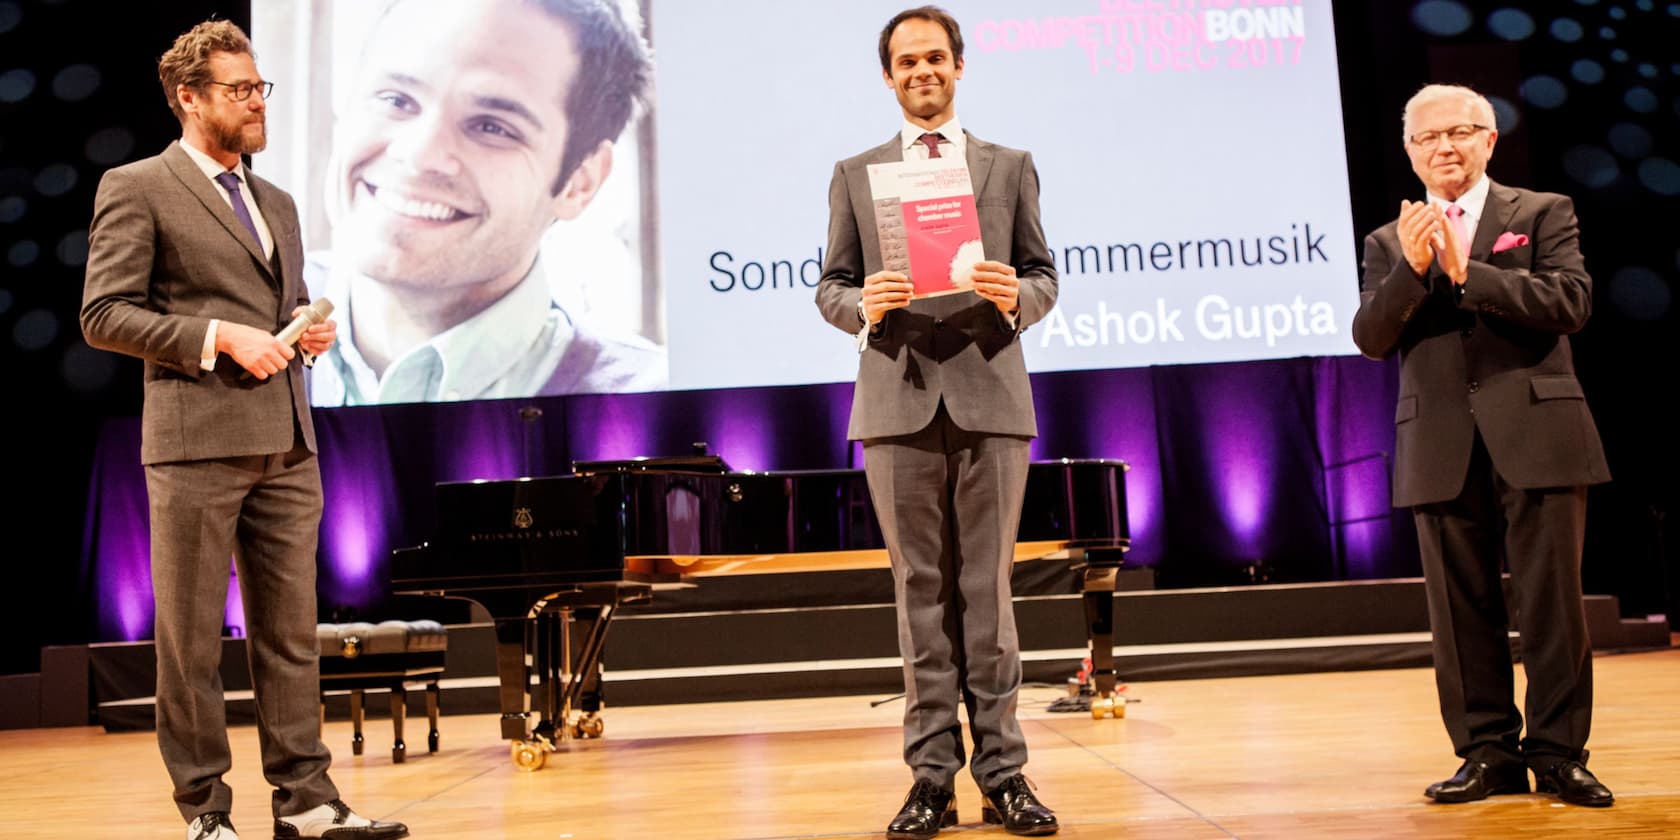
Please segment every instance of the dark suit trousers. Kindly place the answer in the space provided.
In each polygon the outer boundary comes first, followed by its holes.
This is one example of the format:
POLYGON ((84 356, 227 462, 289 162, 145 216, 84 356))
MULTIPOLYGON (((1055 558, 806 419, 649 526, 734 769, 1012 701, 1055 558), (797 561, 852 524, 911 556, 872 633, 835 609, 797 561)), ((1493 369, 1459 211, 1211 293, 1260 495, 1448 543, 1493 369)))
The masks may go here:
POLYGON ((1501 583, 1501 558, 1508 564, 1523 663, 1528 682, 1526 701, 1527 732, 1519 746, 1529 763, 1542 765, 1558 758, 1581 759, 1590 728, 1592 699, 1591 649, 1586 629, 1580 574, 1587 494, 1584 487, 1521 489, 1508 485, 1494 467, 1478 433, 1464 487, 1456 500, 1415 507, 1433 641, 1434 664, 1442 715, 1456 753, 1461 757, 1515 758, 1524 721, 1515 706, 1507 606, 1501 583))
POLYGON ((231 766, 220 663, 230 556, 237 562, 257 716, 258 737, 264 776, 274 787, 274 815, 287 816, 316 806, 339 795, 327 775, 331 755, 320 737, 316 588, 317 534, 323 506, 317 458, 301 442, 288 454, 146 465, 150 508, 152 571, 156 607, 157 729, 162 756, 174 785, 174 797, 184 818, 232 808, 232 793, 222 777, 231 766))
POLYGON ((970 770, 983 791, 1019 772, 1026 760, 1025 742, 1015 715, 1021 668, 1009 580, 1029 458, 1026 438, 978 434, 957 428, 941 404, 931 425, 912 435, 864 440, 866 475, 894 574, 899 639, 905 682, 904 756, 916 779, 950 789, 965 760, 958 710, 959 697, 966 707, 974 747, 970 770))

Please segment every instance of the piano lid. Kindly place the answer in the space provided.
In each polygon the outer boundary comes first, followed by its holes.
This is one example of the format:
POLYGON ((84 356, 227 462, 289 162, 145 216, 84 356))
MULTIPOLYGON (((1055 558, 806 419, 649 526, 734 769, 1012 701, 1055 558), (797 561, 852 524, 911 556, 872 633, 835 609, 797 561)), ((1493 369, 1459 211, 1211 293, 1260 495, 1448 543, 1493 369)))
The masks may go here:
POLYGON ((575 475, 663 473, 723 474, 732 471, 720 455, 697 454, 681 456, 639 457, 629 459, 574 461, 571 466, 575 475))

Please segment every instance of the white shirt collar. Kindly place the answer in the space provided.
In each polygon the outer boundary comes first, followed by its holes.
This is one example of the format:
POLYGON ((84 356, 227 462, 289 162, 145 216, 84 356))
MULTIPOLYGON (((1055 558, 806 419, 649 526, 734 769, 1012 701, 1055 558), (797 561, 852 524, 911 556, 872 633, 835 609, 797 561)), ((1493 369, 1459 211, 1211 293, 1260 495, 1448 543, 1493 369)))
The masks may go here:
MULTIPOLYGON (((506 375, 530 349, 553 322, 554 303, 540 256, 516 287, 478 314, 433 338, 430 343, 445 362, 439 386, 442 394, 475 394, 483 389, 485 383, 498 381, 506 375)), ((562 318, 556 326, 565 334, 562 344, 569 343, 571 328, 569 320, 562 318)))
POLYGON ((232 171, 240 180, 243 185, 246 181, 243 163, 236 166, 231 170, 228 169, 205 153, 183 139, 178 143, 189 157, 206 176, 213 181, 221 174, 232 171))
POLYGON ((539 257, 518 285, 485 310, 437 335, 392 362, 380 378, 356 349, 352 314, 355 300, 349 292, 349 271, 334 265, 329 286, 343 303, 336 314, 339 335, 334 347, 346 366, 346 377, 354 382, 353 404, 474 399, 492 392, 537 349, 550 346, 565 348, 575 331, 570 321, 553 303, 542 261, 539 257))
MULTIPOLYGON (((955 156, 960 158, 966 156, 966 138, 958 118, 954 115, 949 121, 931 130, 942 135, 945 141, 941 143, 941 157, 955 156)), ((901 147, 907 160, 913 155, 924 157, 925 153, 919 152, 914 147, 923 145, 918 141, 921 136, 929 131, 906 120, 901 127, 901 147)))
POLYGON ((193 162, 216 187, 216 191, 232 209, 233 198, 229 191, 216 180, 220 175, 231 172, 239 180, 241 201, 252 219, 262 251, 266 257, 273 258, 275 245, 273 234, 252 191, 243 162, 229 170, 207 154, 182 139, 179 144, 193 162))
POLYGON ((1475 229, 1473 224, 1481 218, 1489 192, 1491 182, 1485 172, 1475 184, 1464 194, 1458 198, 1456 202, 1447 200, 1430 192, 1428 197, 1431 202, 1442 205, 1457 204, 1472 223, 1471 230, 1475 229))

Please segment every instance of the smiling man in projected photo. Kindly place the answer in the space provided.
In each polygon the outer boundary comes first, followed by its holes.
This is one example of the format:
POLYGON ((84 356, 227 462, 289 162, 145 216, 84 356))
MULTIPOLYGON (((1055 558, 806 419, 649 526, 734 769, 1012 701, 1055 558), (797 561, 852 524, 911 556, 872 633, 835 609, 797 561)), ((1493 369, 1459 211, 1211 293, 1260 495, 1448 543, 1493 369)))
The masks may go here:
POLYGON ((339 304, 340 343, 316 365, 311 394, 314 405, 349 405, 659 389, 667 382, 665 350, 637 336, 616 334, 576 317, 553 300, 538 249, 549 226, 577 219, 594 200, 614 168, 614 143, 641 105, 652 77, 647 46, 616 0, 393 0, 374 17, 347 95, 338 105, 326 197, 335 246, 326 263, 311 263, 310 287, 339 304))
POLYGON ((1413 508, 1425 581, 1440 709, 1455 752, 1464 761, 1455 775, 1425 789, 1435 802, 1455 803, 1529 791, 1528 771, 1533 770, 1539 791, 1578 805, 1609 806, 1613 795, 1585 768, 1592 711, 1592 658, 1582 598, 1581 564, 1588 486, 1611 479, 1600 440, 1574 369, 1569 335, 1582 329, 1592 310, 1592 280, 1585 269, 1572 201, 1565 196, 1506 187, 1485 174, 1499 135, 1489 101, 1467 87, 1430 84, 1405 105, 1403 144, 1427 197, 1401 203, 1399 218, 1365 237, 1361 303, 1352 324, 1355 343, 1372 359, 1400 354, 1393 503, 1413 508), (1524 713, 1513 704, 1512 656, 1507 632, 1513 617, 1520 630, 1522 659, 1528 682, 1524 713), (1509 597, 1502 591, 1502 570, 1509 571, 1509 597))

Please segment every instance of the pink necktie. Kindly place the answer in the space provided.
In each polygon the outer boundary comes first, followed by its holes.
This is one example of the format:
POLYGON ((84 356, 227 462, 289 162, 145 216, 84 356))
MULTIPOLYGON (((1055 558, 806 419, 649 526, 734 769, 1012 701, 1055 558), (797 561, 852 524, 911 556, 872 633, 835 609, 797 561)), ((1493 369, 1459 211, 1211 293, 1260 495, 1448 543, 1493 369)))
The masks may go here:
POLYGON ((928 151, 928 158, 932 159, 941 157, 939 149, 939 145, 943 137, 940 133, 933 132, 923 134, 919 137, 917 142, 921 143, 927 147, 928 151))
POLYGON ((1459 250, 1463 256, 1468 257, 1471 247, 1470 235, 1464 215, 1464 210, 1460 205, 1450 204, 1445 209, 1446 214, 1453 225, 1459 245, 1459 250))

